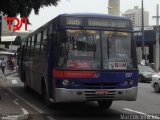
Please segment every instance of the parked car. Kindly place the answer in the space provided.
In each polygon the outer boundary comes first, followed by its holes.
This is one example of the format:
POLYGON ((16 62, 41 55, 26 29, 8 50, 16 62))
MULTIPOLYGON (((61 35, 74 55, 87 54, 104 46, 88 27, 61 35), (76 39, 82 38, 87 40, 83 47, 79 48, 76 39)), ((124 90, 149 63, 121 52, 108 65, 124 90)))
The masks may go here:
POLYGON ((160 93, 160 73, 159 75, 157 74, 158 75, 153 75, 152 78, 151 86, 153 87, 156 93, 160 93))
POLYGON ((146 66, 140 65, 138 66, 139 72, 139 81, 142 82, 151 82, 152 80, 152 75, 157 74, 150 66, 146 66))

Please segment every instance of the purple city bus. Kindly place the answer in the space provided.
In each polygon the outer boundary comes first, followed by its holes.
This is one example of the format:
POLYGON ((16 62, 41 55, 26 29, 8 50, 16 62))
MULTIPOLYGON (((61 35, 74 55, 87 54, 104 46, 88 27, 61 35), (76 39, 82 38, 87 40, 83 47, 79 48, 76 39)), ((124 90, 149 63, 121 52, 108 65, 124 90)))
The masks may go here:
POLYGON ((137 64, 136 47, 133 34, 133 29, 131 21, 127 18, 118 16, 114 16, 103 14, 87 14, 78 13, 74 14, 61 14, 46 24, 42 26, 23 39, 19 51, 18 63, 19 67, 19 74, 22 82, 24 82, 24 88, 26 89, 30 88, 42 95, 47 105, 49 106, 53 103, 72 102, 97 101, 99 107, 104 109, 109 108, 114 100, 118 100, 135 101, 137 96, 138 74, 137 64))

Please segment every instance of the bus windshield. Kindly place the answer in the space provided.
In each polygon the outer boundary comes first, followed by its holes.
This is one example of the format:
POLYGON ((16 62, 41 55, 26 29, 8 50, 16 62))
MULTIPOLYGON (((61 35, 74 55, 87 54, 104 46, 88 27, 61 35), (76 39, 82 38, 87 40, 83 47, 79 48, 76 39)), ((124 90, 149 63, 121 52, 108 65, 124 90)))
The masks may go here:
MULTIPOLYGON (((62 46, 63 46, 61 51, 63 52, 63 55, 59 57, 59 62, 61 62, 59 68, 82 70, 86 69, 87 70, 100 70, 105 69, 103 70, 122 69, 133 69, 134 65, 133 64, 131 53, 131 33, 127 32, 104 31, 92 30, 78 30, 69 29, 65 30, 66 34, 65 37, 67 39, 63 40, 61 47, 62 46)), ((62 36, 61 33, 60 36, 62 36)))

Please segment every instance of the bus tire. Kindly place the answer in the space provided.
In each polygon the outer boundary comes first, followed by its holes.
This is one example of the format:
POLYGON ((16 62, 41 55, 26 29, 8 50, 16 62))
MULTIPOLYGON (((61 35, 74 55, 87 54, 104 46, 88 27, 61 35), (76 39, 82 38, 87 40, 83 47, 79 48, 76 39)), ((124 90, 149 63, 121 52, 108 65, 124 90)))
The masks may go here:
POLYGON ((98 101, 99 108, 105 110, 103 109, 108 109, 112 104, 113 101, 111 100, 109 101, 98 101))
POLYGON ((52 104, 53 104, 49 99, 47 92, 46 86, 47 85, 43 84, 45 82, 42 82, 42 92, 43 100, 48 108, 52 108, 52 104))

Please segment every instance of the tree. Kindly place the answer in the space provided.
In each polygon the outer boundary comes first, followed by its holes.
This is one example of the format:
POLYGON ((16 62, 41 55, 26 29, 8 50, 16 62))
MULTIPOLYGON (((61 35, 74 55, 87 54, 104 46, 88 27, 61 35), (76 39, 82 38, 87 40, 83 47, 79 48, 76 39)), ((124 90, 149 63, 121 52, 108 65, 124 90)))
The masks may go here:
POLYGON ((34 11, 34 12, 37 16, 39 12, 39 10, 40 8, 46 6, 51 6, 51 5, 55 6, 57 5, 59 0, 1 0, 0 3, 0 12, 3 12, 3 14, 8 16, 9 17, 17 17, 15 16, 20 15, 20 17, 24 17, 28 18, 28 17, 33 9, 34 11))

